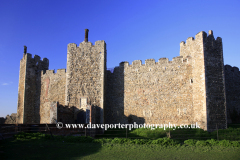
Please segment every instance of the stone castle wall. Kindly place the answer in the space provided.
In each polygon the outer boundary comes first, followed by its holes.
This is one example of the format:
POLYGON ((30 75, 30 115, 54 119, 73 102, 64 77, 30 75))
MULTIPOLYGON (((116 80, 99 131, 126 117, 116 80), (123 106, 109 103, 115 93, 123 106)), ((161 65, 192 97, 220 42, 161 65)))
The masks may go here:
MULTIPOLYGON (((67 70, 63 69, 56 72, 48 70, 48 60, 44 58, 41 62, 39 55, 32 58, 30 54, 25 54, 20 63, 18 112, 18 123, 51 123, 55 120, 67 123, 71 123, 78 122, 79 115, 89 113, 91 122, 98 123, 132 123, 165 124, 169 122, 177 124, 193 124, 197 122, 204 130, 213 130, 217 128, 226 128, 226 97, 227 99, 227 104, 233 106, 238 103, 229 102, 229 98, 226 94, 232 95, 233 87, 237 81, 230 81, 233 77, 237 77, 237 74, 231 72, 225 67, 226 74, 224 79, 222 43, 221 38, 214 39, 212 31, 209 31, 209 36, 204 32, 200 32, 194 37, 188 38, 186 42, 180 42, 180 56, 173 58, 171 62, 166 58, 160 58, 156 63, 154 59, 147 59, 144 64, 139 60, 133 61, 131 65, 127 62, 123 62, 111 72, 106 70, 106 43, 103 41, 97 41, 94 45, 86 39, 78 46, 72 43, 68 45, 67 54, 67 70), (91 110, 87 110, 87 106, 90 106, 91 110)), ((233 111, 233 107, 231 107, 227 110, 233 111)))
POLYGON ((41 86, 40 105, 40 123, 49 123, 50 121, 50 107, 52 102, 58 102, 59 107, 60 106, 64 106, 65 104, 65 94, 66 74, 66 70, 64 69, 58 69, 56 73, 54 73, 54 70, 47 70, 44 74, 44 71, 41 72, 41 86))
POLYGON ((171 122, 172 123, 193 123, 192 100, 192 86, 191 81, 192 73, 191 58, 175 57, 171 62, 166 58, 161 59, 157 62, 153 59, 146 60, 144 65, 140 60, 133 61, 131 66, 126 62, 121 63, 119 67, 114 69, 114 73, 108 73, 108 77, 113 80, 109 84, 109 91, 107 103, 111 104, 109 117, 110 116, 109 120, 115 123, 128 123, 135 122, 139 123, 158 124, 171 122))
POLYGON ((217 123, 219 128, 226 128, 226 102, 224 81, 223 62, 222 45, 221 38, 214 39, 212 31, 209 31, 209 36, 204 32, 200 32, 194 37, 188 38, 186 42, 180 42, 180 56, 175 58, 171 61, 163 57, 157 62, 153 59, 146 60, 144 65, 140 60, 133 61, 132 66, 125 62, 120 63, 120 66, 115 68, 113 73, 108 72, 107 77, 107 98, 106 102, 108 111, 109 122, 120 123, 131 123, 131 121, 141 123, 161 124, 170 122, 177 124, 193 124, 197 122, 200 126, 206 130, 212 130, 216 128, 217 123))
POLYGON ((240 75, 239 68, 230 66, 231 65, 226 65, 224 66, 225 76, 226 95, 227 105, 227 119, 228 123, 240 123, 240 75))

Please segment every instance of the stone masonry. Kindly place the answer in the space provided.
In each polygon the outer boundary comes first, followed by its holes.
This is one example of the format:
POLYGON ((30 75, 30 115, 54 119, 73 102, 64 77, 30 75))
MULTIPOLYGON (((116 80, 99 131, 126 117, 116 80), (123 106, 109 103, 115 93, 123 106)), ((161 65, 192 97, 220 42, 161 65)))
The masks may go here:
POLYGON ((12 113, 11 115, 7 115, 4 119, 4 117, 0 117, 0 124, 16 124, 16 121, 17 113, 12 113))
POLYGON ((106 69, 106 43, 103 41, 97 41, 94 46, 88 39, 88 29, 85 29, 85 40, 78 46, 72 43, 68 44, 67 55, 67 70, 61 69, 56 72, 48 69, 49 62, 45 57, 42 61, 36 54, 33 59, 31 54, 25 52, 23 58, 20 62, 20 66, 18 104, 17 123, 55 123, 58 121, 65 123, 103 123, 114 124, 118 123, 161 124, 193 124, 198 123, 202 129, 210 131, 220 128, 226 128, 227 123, 237 122, 240 116, 240 85, 238 84, 240 75, 238 68, 227 65, 224 67, 223 59, 222 38, 215 39, 211 30, 208 35, 204 32, 200 32, 194 37, 188 38, 186 42, 180 42, 180 56, 173 58, 171 62, 166 58, 160 58, 156 63, 154 59, 147 59, 143 65, 141 60, 133 61, 131 65, 127 62, 123 62, 111 72, 106 69))
POLYGON ((230 66, 231 65, 226 65, 224 66, 225 70, 225 78, 226 94, 227 112, 227 122, 230 123, 240 123, 240 85, 240 75, 239 68, 230 66))

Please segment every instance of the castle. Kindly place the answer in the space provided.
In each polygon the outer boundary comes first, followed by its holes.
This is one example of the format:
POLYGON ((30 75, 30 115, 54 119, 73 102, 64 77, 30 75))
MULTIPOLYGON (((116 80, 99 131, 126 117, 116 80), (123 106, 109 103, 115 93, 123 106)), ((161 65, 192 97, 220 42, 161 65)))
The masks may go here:
POLYGON ((140 59, 133 61, 131 65, 127 62, 123 62, 111 72, 106 67, 106 55, 107 53, 105 41, 96 41, 94 46, 88 39, 88 28, 85 31, 85 40, 78 46, 73 43, 68 44, 67 53, 67 69, 58 69, 56 73, 52 70, 48 70, 49 65, 49 61, 46 57, 41 60, 36 54, 33 59, 31 54, 27 53, 27 49, 25 46, 23 57, 20 62, 17 117, 17 123, 21 124, 32 123, 54 123, 58 122, 69 123, 104 123, 111 124, 126 123, 166 124, 170 123, 179 125, 182 124, 193 124, 198 123, 202 129, 210 131, 216 129, 216 126, 223 129, 227 127, 227 123, 237 122, 240 116, 240 84, 236 77, 240 77, 239 69, 228 65, 224 66, 223 59, 222 39, 218 37, 215 39, 211 30, 208 35, 203 31, 196 34, 195 38, 191 37, 184 42, 180 42, 180 56, 173 58, 171 62, 166 58, 160 58, 156 63, 154 59, 147 59, 143 65, 140 59))

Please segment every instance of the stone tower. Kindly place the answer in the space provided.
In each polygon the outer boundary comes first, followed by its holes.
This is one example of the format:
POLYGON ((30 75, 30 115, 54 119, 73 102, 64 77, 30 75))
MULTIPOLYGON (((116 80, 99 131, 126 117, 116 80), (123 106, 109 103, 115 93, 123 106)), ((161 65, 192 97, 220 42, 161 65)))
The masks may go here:
POLYGON ((193 95, 193 99, 194 121, 198 122, 202 122, 201 126, 204 126, 204 129, 209 131, 214 130, 218 127, 218 128, 225 129, 227 124, 226 115, 226 104, 225 87, 223 55, 222 43, 222 39, 219 37, 217 37, 216 41, 213 35, 213 31, 210 30, 208 35, 204 32, 200 32, 195 36, 195 40, 193 37, 188 38, 186 42, 180 42, 180 56, 192 56, 192 69, 193 67, 192 75, 193 95))
POLYGON ((40 103, 40 99, 41 79, 41 71, 43 70, 47 70, 49 66, 49 61, 47 58, 43 58, 43 60, 40 60, 40 56, 35 55, 33 59, 31 54, 27 53, 27 48, 28 47, 24 46, 24 52, 23 57, 20 62, 19 82, 18 93, 18 98, 17 119, 17 123, 21 124, 32 123, 40 123, 40 116, 39 112, 40 108, 39 109, 40 103))
POLYGON ((86 105, 94 106, 97 112, 96 115, 100 115, 96 119, 95 123, 104 123, 104 117, 103 113, 104 107, 105 84, 106 60, 106 45, 105 41, 96 41, 94 46, 88 39, 88 28, 85 31, 85 39, 77 48, 77 45, 73 43, 68 44, 67 55, 67 60, 66 83, 66 87, 65 102, 67 106, 75 108, 74 117, 77 117, 78 112, 82 111, 86 111, 86 105))
POLYGON ((239 110, 240 101, 237 95, 240 87, 236 88, 240 74, 238 69, 226 66, 224 71, 222 40, 220 37, 214 38, 212 30, 210 30, 208 35, 204 32, 200 32, 193 37, 188 38, 186 42, 180 42, 180 56, 174 58, 170 62, 168 58, 160 58, 157 62, 153 59, 146 59, 143 65, 141 60, 134 60, 131 65, 127 62, 123 62, 111 72, 106 70, 106 45, 105 41, 96 41, 94 45, 88 41, 88 34, 89 30, 85 28, 85 37, 83 42, 78 46, 73 43, 68 44, 67 53, 67 70, 63 69, 59 69, 55 74, 55 70, 48 70, 49 62, 45 57, 42 61, 36 54, 33 59, 31 54, 27 53, 27 48, 25 45, 23 57, 20 62, 19 87, 18 96, 17 123, 53 123, 57 122, 70 123, 107 123, 111 124, 126 123, 130 124, 136 122, 139 124, 167 124, 170 122, 177 125, 198 123, 202 129, 212 131, 217 128, 225 129, 227 122, 226 97, 227 90, 228 105, 229 111, 239 110), (226 71, 226 80, 224 77, 226 71))

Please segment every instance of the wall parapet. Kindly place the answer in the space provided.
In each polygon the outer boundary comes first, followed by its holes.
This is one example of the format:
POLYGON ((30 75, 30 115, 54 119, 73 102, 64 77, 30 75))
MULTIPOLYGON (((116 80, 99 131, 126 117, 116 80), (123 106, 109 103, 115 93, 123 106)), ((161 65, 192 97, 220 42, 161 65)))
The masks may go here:
POLYGON ((131 65, 126 61, 121 62, 119 65, 111 69, 111 73, 114 73, 115 71, 119 71, 120 68, 122 68, 126 69, 130 67, 131 68, 148 67, 160 66, 163 67, 169 67, 169 65, 174 66, 179 66, 185 63, 189 63, 191 61, 192 57, 190 56, 184 57, 182 56, 172 57, 172 61, 169 61, 169 59, 164 57, 165 58, 160 58, 157 63, 155 60, 156 59, 146 59, 144 64, 143 65, 141 60, 134 60, 131 65))
POLYGON ((54 75, 52 76, 57 75, 55 76, 59 75, 66 74, 66 69, 57 69, 57 72, 54 71, 56 70, 44 70, 46 71, 42 70, 41 73, 41 75, 46 75, 50 76, 54 75))
POLYGON ((93 46, 92 42, 89 41, 87 42, 84 41, 79 44, 79 45, 78 47, 76 43, 70 43, 68 44, 68 48, 72 48, 75 49, 79 48, 82 49, 80 48, 91 47, 89 48, 93 47, 97 47, 103 45, 101 44, 105 44, 105 41, 103 40, 98 40, 98 42, 97 40, 93 46))
POLYGON ((218 48, 218 50, 221 50, 222 42, 222 38, 218 37, 215 40, 212 29, 211 31, 210 29, 207 36, 207 33, 203 31, 202 31, 196 34, 195 37, 196 38, 192 37, 187 38, 186 43, 183 40, 180 44, 180 55, 185 57, 189 55, 192 56, 194 56, 191 54, 196 54, 196 50, 193 50, 199 47, 201 48, 204 46, 203 50, 205 51, 203 52, 207 51, 206 53, 209 51, 211 52, 208 53, 212 53, 210 50, 215 49, 213 48, 218 48))
POLYGON ((210 30, 209 29, 208 36, 206 32, 202 31, 196 34, 194 39, 194 37, 188 37, 185 44, 185 41, 181 41, 180 43, 180 47, 184 47, 185 46, 190 45, 194 42, 198 40, 201 40, 203 38, 204 41, 209 41, 222 42, 222 38, 221 37, 217 37, 215 40, 213 33, 213 32, 214 31, 210 30))
POLYGON ((232 72, 240 74, 239 69, 238 67, 233 66, 229 65, 225 65, 224 68, 224 69, 228 71, 232 71, 232 72))
POLYGON ((49 60, 47 58, 43 58, 41 61, 41 57, 37 55, 34 55, 34 57, 32 57, 32 54, 28 53, 24 53, 23 58, 22 57, 21 62, 24 58, 24 60, 27 59, 31 61, 34 61, 40 63, 42 62, 43 63, 49 64, 49 60))

